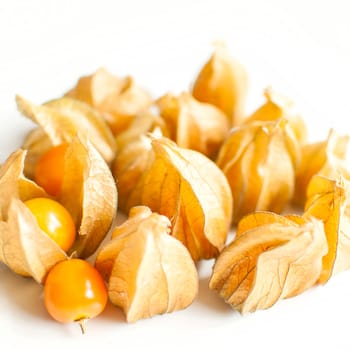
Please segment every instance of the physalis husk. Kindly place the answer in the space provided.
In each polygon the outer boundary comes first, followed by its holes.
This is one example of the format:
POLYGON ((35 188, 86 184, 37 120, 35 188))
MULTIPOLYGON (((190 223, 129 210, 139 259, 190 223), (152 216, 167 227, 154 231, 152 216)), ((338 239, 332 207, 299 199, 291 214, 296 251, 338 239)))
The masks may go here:
POLYGON ((52 145, 58 145, 64 143, 70 143, 78 134, 90 141, 99 152, 105 161, 110 164, 115 157, 116 147, 114 136, 99 112, 87 104, 83 102, 66 97, 50 101, 42 105, 36 105, 17 95, 16 100, 19 111, 38 125, 39 129, 31 132, 25 141, 26 148, 31 154, 32 150, 35 155, 32 159, 33 163, 52 145))
POLYGON ((327 140, 317 142, 309 144, 302 145, 301 150, 301 162, 296 171, 295 190, 293 201, 298 204, 304 206, 306 199, 306 194, 308 185, 312 177, 316 174, 321 172, 324 175, 328 177, 337 177, 339 174, 341 164, 344 163, 347 155, 349 140, 349 136, 337 134, 334 130, 330 130, 327 140))
POLYGON ((146 90, 135 84, 134 79, 129 76, 121 78, 113 75, 105 69, 101 68, 91 75, 82 77, 78 81, 75 87, 69 91, 66 95, 85 102, 94 107, 101 112, 112 130, 116 135, 127 128, 133 120, 135 116, 149 107, 152 103, 152 99, 150 95, 146 90))
POLYGON ((217 43, 215 50, 208 62, 203 67, 195 81, 192 91, 193 96, 199 101, 213 104, 220 109, 227 115, 229 123, 234 126, 240 124, 243 118, 248 87, 248 76, 244 67, 237 61, 230 56, 226 47, 221 43, 217 43))
POLYGON ((142 175, 132 188, 126 201, 126 209, 139 205, 144 205, 150 207, 154 211, 166 216, 171 220, 172 228, 171 235, 179 239, 189 250, 194 260, 207 259, 216 256, 225 244, 232 217, 233 202, 229 186, 223 173, 213 162, 199 152, 181 148, 165 137, 151 139, 152 154, 149 158, 149 163, 142 175))
POLYGON ((192 149, 200 152, 212 159, 215 158, 220 147, 228 134, 230 126, 226 115, 219 109, 213 105, 206 103, 200 102, 188 93, 184 92, 178 96, 167 94, 158 99, 157 104, 159 108, 161 117, 163 118, 169 131, 170 138, 177 143, 180 147, 192 149))
POLYGON ((226 176, 230 185, 235 205, 234 216, 234 222, 238 222, 243 216, 254 211, 267 210, 280 213, 292 197, 294 190, 295 171, 299 160, 300 150, 298 143, 286 120, 282 119, 275 121, 257 121, 234 128, 221 148, 216 162, 226 176))
POLYGON ((245 217, 239 222, 236 237, 220 254, 215 263, 209 285, 211 289, 216 290, 223 299, 234 308, 243 313, 252 312, 256 310, 269 308, 279 300, 297 295, 304 291, 317 282, 322 269, 322 257, 327 253, 327 244, 323 228, 322 222, 315 219, 306 220, 297 216, 284 217, 268 212, 256 212, 245 217))
POLYGON ((47 235, 40 229, 36 220, 27 207, 23 202, 32 198, 48 196, 43 189, 30 180, 25 177, 23 173, 26 152, 22 150, 17 150, 9 156, 0 169, 0 214, 0 260, 12 270, 16 273, 25 276, 32 276, 37 282, 42 283, 48 271, 58 262, 67 258, 65 252, 47 235))
POLYGON ((322 272, 319 279, 319 283, 325 283, 335 274, 350 268, 350 182, 343 178, 333 179, 320 175, 315 175, 310 182, 307 191, 307 200, 305 206, 304 217, 314 217, 324 222, 324 229, 328 244, 328 252, 323 259, 323 263, 322 272))
POLYGON ((243 123, 248 123, 259 120, 262 121, 270 121, 277 120, 283 118, 287 120, 298 141, 303 145, 307 140, 307 128, 305 123, 299 112, 298 112, 294 103, 289 99, 271 88, 267 88, 264 93, 265 99, 266 97, 266 102, 260 107, 250 116, 243 123))
POLYGON ((118 151, 112 167, 112 173, 118 185, 118 199, 119 209, 127 213, 129 209, 126 205, 130 194, 148 166, 153 162, 154 156, 151 144, 151 138, 162 137, 163 133, 167 134, 167 130, 161 118, 148 113, 143 113, 136 117, 134 121, 128 129, 119 134, 116 138, 118 147, 118 151))
POLYGON ((186 247, 176 239, 170 235, 170 220, 166 217, 153 212, 148 207, 140 206, 131 209, 127 220, 121 225, 115 228, 112 234, 112 240, 105 245, 99 253, 96 260, 96 267, 108 282, 108 289, 109 297, 112 303, 122 308, 126 316, 128 322, 134 322, 140 319, 151 317, 158 314, 168 313, 188 307, 192 303, 198 292, 198 274, 194 263, 186 247))
MULTIPOLYGON (((37 222, 32 214, 23 202, 37 197, 48 197, 47 192, 23 175, 26 151, 20 149, 12 154, 5 162, 0 169, 0 191, 3 195, 0 199, 0 260, 15 272, 22 275, 31 276, 38 282, 42 282, 50 268, 58 262, 67 258, 66 253, 47 235, 40 229, 37 222)), ((72 216, 78 233, 75 243, 68 253, 83 257, 87 257, 93 254, 107 233, 115 216, 117 204, 117 192, 115 183, 110 170, 98 151, 89 142, 77 137, 68 145, 65 157, 64 174, 62 187, 59 197, 55 199, 65 206, 72 216)))

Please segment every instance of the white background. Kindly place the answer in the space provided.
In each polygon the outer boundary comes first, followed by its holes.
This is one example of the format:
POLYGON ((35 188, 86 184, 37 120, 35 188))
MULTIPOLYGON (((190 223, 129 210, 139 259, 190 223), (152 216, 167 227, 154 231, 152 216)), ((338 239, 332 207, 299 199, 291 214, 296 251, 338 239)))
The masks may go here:
MULTIPOLYGON (((250 75, 250 91, 247 111, 253 111, 262 101, 262 90, 270 84, 296 101, 309 127, 311 141, 325 138, 330 126, 344 133, 350 133, 349 119, 350 115, 350 3, 346 0, 302 0, 178 1, 85 1, 30 1, 0 0, 0 163, 19 146, 24 135, 32 125, 16 112, 14 97, 16 93, 38 103, 61 95, 74 84, 79 76, 90 73, 102 66, 119 75, 132 75, 139 84, 147 88, 157 97, 169 91, 178 93, 189 88, 199 70, 211 53, 213 40, 225 40, 231 53, 245 65, 250 75)), ((41 349, 100 348, 132 349, 137 348, 168 349, 221 348, 244 349, 348 349, 350 345, 350 271, 336 276, 325 286, 315 288, 295 298, 283 301, 268 310, 242 316, 232 310, 206 288, 212 261, 199 265, 201 277, 199 296, 193 305, 186 310, 129 325, 120 311, 110 305, 100 317, 87 323, 87 333, 82 337, 78 326, 58 324, 49 318, 43 306, 41 287, 32 281, 15 276, 4 266, 0 266, 0 347, 8 349, 31 348, 41 349)))

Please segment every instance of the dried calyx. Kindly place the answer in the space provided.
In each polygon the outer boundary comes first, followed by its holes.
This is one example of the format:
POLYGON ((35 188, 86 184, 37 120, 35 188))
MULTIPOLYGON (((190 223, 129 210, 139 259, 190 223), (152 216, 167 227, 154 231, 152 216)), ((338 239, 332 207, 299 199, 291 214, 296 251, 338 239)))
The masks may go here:
POLYGON ((323 259, 323 263, 322 272, 319 279, 320 283, 325 283, 335 274, 350 268, 350 218, 349 214, 350 206, 350 185, 349 181, 343 178, 333 179, 320 175, 315 175, 310 181, 307 192, 307 200, 305 206, 304 217, 314 217, 322 221, 324 225, 324 229, 328 245, 328 252, 323 259))
POLYGON ((235 126, 240 124, 244 118, 246 97, 248 88, 248 76, 244 67, 237 61, 231 57, 225 45, 221 43, 216 43, 214 52, 208 62, 203 66, 194 83, 192 90, 193 96, 199 101, 213 104, 225 113, 231 126, 235 126))
POLYGON ((194 260, 207 259, 216 256, 225 244, 232 217, 232 196, 226 178, 218 167, 206 157, 198 152, 181 148, 167 138, 151 138, 151 156, 142 175, 137 177, 137 182, 131 186, 128 195, 124 200, 126 211, 137 205, 146 205, 152 210, 168 217, 171 221, 172 226, 171 235, 179 239, 189 250, 194 260))
POLYGON ((295 191, 293 199, 294 202, 302 206, 305 204, 308 184, 314 175, 319 174, 332 178, 337 177, 341 172, 344 177, 348 173, 350 174, 349 170, 346 170, 346 161, 349 145, 349 135, 340 135, 332 129, 331 129, 326 140, 303 145, 301 149, 301 162, 297 168, 295 182, 295 191))
POLYGON ((30 133, 25 141, 25 148, 28 149, 29 154, 34 153, 33 162, 52 146, 64 143, 69 143, 78 135, 89 140, 99 152, 105 161, 110 164, 115 157, 116 147, 114 136, 99 112, 85 103, 68 97, 53 100, 43 105, 36 105, 19 96, 16 99, 18 108, 23 115, 30 119, 38 125, 38 129, 30 133))
POLYGON ((297 295, 316 283, 319 278, 322 268, 322 257, 327 253, 327 244, 322 223, 314 219, 307 220, 297 216, 283 217, 273 213, 265 212, 257 212, 244 217, 238 225, 236 237, 221 253, 215 263, 210 281, 210 288, 217 291, 222 298, 234 308, 243 313, 269 308, 279 300, 297 295))
POLYGON ((96 267, 108 282, 109 297, 112 303, 122 308, 126 316, 128 322, 133 322, 159 314, 167 313, 186 308, 192 303, 198 292, 198 277, 196 268, 186 247, 180 242, 169 234, 171 227, 170 221, 167 217, 154 213, 147 207, 139 206, 131 209, 128 219, 122 225, 115 228, 112 234, 112 240, 105 245, 98 254, 96 261, 96 267))
POLYGON ((307 128, 305 122, 296 108, 295 104, 291 100, 285 96, 277 92, 270 87, 265 90, 264 95, 267 101, 261 106, 251 115, 244 120, 244 123, 250 123, 254 121, 272 121, 277 120, 283 118, 287 120, 291 128, 294 133, 297 140, 302 144, 306 143, 307 139, 307 128))
POLYGON ((105 69, 101 68, 91 75, 80 78, 75 87, 65 94, 75 99, 83 101, 87 103, 101 112, 104 118, 115 135, 127 129, 135 117, 141 112, 148 109, 152 102, 152 98, 146 90, 135 84, 134 79, 129 76, 121 78, 113 75, 105 69))
POLYGON ((280 213, 291 199, 294 192, 294 183, 295 173, 300 155, 300 147, 286 120, 281 119, 276 121, 257 121, 234 128, 221 148, 216 162, 222 170, 229 182, 235 206, 234 215, 235 224, 245 215, 254 211, 267 210, 280 213))
POLYGON ((226 116, 222 111, 213 105, 206 103, 200 102, 188 93, 184 92, 178 96, 167 94, 161 97, 157 102, 161 116, 164 120, 169 131, 170 137, 175 142, 181 147, 196 150, 204 154, 213 160, 216 156, 218 151, 229 132, 230 125, 226 116))
MULTIPOLYGON (((53 265, 59 261, 68 257, 52 239, 47 236, 39 227, 35 219, 23 202, 33 198, 48 197, 47 193, 35 183, 24 176, 24 171, 26 151, 18 150, 9 157, 0 169, 0 192, 7 195, 1 196, 0 203, 0 252, 0 259, 13 270, 17 273, 31 276, 38 281, 42 282, 46 274, 53 265)), ((117 192, 114 180, 107 165, 99 153, 89 141, 84 141, 77 137, 70 144, 67 150, 62 188, 57 200, 66 207, 72 216, 77 230, 78 235, 73 247, 68 254, 74 254, 81 257, 87 257, 93 254, 105 236, 108 232, 116 212, 117 202, 117 192)))

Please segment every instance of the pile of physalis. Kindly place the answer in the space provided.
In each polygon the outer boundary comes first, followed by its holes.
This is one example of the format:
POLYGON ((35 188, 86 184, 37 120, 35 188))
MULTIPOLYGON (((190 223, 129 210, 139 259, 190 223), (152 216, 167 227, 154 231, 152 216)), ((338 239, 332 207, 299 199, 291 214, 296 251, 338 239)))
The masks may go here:
POLYGON ((225 47, 219 44, 209 61, 203 67, 190 90, 176 95, 168 92, 155 100, 130 77, 119 78, 102 69, 89 76, 80 78, 75 86, 61 98, 37 105, 17 96, 17 103, 19 111, 37 125, 25 138, 22 148, 12 153, 0 168, 0 260, 18 275, 30 276, 44 287, 44 300, 48 313, 59 322, 79 322, 83 329, 85 321, 101 313, 109 300, 122 309, 128 322, 187 308, 196 298, 198 291, 197 263, 203 259, 212 259, 214 263, 208 286, 234 308, 243 313, 268 308, 281 299, 297 295, 316 284, 327 282, 331 276, 350 267, 349 194, 350 169, 346 160, 348 137, 338 135, 331 129, 327 139, 316 143, 308 143, 306 125, 291 101, 270 88, 265 91, 266 102, 251 115, 246 116, 247 74, 244 67, 230 57, 225 47), (303 215, 285 214, 285 207, 292 202, 303 208, 303 215), (118 210, 129 216, 118 227, 113 223, 118 210))

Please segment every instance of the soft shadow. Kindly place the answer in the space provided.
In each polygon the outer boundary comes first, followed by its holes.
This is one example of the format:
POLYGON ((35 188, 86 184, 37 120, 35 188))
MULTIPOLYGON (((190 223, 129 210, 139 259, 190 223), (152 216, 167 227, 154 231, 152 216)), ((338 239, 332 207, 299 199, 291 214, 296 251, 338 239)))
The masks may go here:
POLYGON ((124 314, 122 310, 114 305, 110 302, 108 302, 106 307, 104 311, 99 315, 99 318, 106 320, 121 323, 125 323, 126 321, 125 315, 124 314))
POLYGON ((43 303, 43 290, 42 286, 29 277, 24 277, 17 275, 4 265, 0 265, 0 298, 7 300, 8 304, 11 304, 22 311, 39 318, 48 318, 48 316, 43 303))
POLYGON ((197 300, 197 302, 201 304, 201 307, 205 306, 206 308, 219 313, 232 313, 233 311, 231 307, 227 304, 224 301, 218 294, 216 291, 209 289, 209 281, 212 273, 212 269, 215 261, 216 260, 213 259, 209 260, 203 260, 198 262, 197 266, 199 277, 199 290, 197 300))
POLYGON ((209 289, 209 281, 210 277, 204 277, 199 280, 199 291, 198 295, 197 300, 201 305, 218 313, 231 313, 235 311, 227 304, 224 301, 215 291, 209 289))

